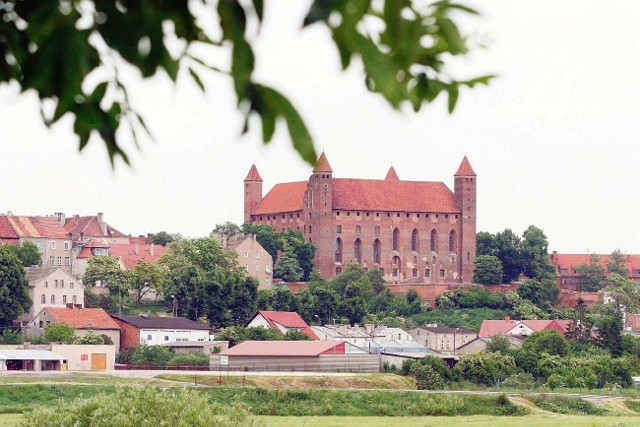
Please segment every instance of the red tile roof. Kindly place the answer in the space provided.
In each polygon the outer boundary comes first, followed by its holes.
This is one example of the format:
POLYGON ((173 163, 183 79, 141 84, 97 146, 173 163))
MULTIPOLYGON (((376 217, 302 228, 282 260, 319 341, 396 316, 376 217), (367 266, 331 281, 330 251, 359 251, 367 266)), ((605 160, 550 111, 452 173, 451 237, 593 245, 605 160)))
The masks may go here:
POLYGON ((385 178, 385 180, 390 180, 399 181, 399 178, 394 167, 392 166, 391 166, 385 178))
POLYGON ((323 150, 313 170, 313 172, 333 172, 333 171, 328 161, 324 152, 323 150))
POLYGON ((5 218, 17 236, 28 238, 38 238, 61 239, 69 238, 68 234, 56 217, 24 216, 13 216, 5 218))
POLYGON ((124 264, 127 269, 133 269, 139 261, 143 260, 154 264, 158 262, 160 258, 165 252, 166 248, 160 245, 155 245, 151 244, 149 245, 137 244, 138 250, 136 254, 136 244, 128 243, 130 244, 117 244, 111 243, 109 246, 110 250, 109 252, 110 256, 118 257, 122 258, 124 264), (153 255, 151 253, 153 249, 153 255))
POLYGON ((628 330, 639 331, 640 329, 640 314, 628 313, 627 313, 624 320, 625 322, 624 327, 628 330))
POLYGON ((476 176, 476 174, 470 164, 466 156, 467 155, 465 155, 460 165, 458 171, 453 175, 456 176, 476 176))
POLYGON ((67 218, 64 227, 67 233, 72 233, 74 237, 82 235, 86 237, 127 237, 126 235, 107 224, 106 226, 107 230, 106 235, 103 231, 98 220, 98 216, 85 216, 81 217, 75 217, 67 218))
POLYGON ((19 235, 16 233, 8 219, 5 215, 0 215, 0 240, 11 239, 19 239, 19 235))
POLYGON ((307 187, 307 181, 303 182, 299 182, 283 183, 277 184, 269 191, 256 208, 252 214, 259 215, 286 212, 302 211, 303 207, 304 194, 307 187))
MULTIPOLYGON (((563 276, 581 276, 578 274, 574 274, 573 269, 584 263, 589 264, 591 261, 592 254, 563 254, 554 253, 550 255, 550 261, 558 267, 558 273, 560 269, 566 269, 568 272, 560 274, 563 276)), ((640 269, 640 255, 625 255, 626 260, 625 267, 627 269, 629 277, 636 277, 640 275, 635 273, 635 272, 640 269)), ((609 255, 597 255, 599 258, 598 264, 604 268, 607 272, 606 263, 611 261, 609 255)))
POLYGON ((116 322, 101 308, 84 308, 80 309, 74 308, 53 308, 50 307, 43 309, 49 312, 56 322, 64 323, 74 328, 79 329, 109 330, 114 329, 119 330, 120 328, 116 322))
POLYGON ((258 314, 262 315, 272 327, 276 327, 276 323, 280 324, 288 328, 298 328, 301 332, 306 334, 314 340, 318 340, 318 337, 300 315, 296 312, 272 311, 258 311, 258 314))
POLYGON ((89 247, 84 247, 81 251, 76 258, 79 259, 91 258, 95 256, 89 247))
POLYGON ((344 343, 332 341, 246 341, 233 347, 219 353, 224 356, 259 356, 272 357, 276 356, 283 357, 318 356, 321 354, 329 354, 333 353, 340 354, 344 354, 344 343))
POLYGON ((259 174, 255 164, 253 164, 250 169, 247 175, 247 176, 244 180, 244 182, 251 181, 256 181, 261 182, 263 181, 260 175, 259 174))
POLYGON ((533 330, 535 332, 543 330, 548 330, 552 329, 562 333, 566 333, 569 325, 572 321, 567 319, 543 320, 513 320, 506 318, 508 319, 496 320, 484 320, 478 335, 481 338, 487 338, 492 336, 505 334, 516 326, 521 323, 533 330))

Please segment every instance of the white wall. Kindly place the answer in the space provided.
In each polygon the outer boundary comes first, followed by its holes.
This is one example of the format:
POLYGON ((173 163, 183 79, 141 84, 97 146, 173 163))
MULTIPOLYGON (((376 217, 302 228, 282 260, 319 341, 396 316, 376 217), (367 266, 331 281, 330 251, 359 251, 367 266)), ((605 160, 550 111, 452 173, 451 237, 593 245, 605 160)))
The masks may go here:
POLYGON ((174 330, 140 329, 140 344, 149 345, 149 346, 154 345, 163 344, 171 342, 184 341, 210 341, 211 339, 208 330, 174 330))

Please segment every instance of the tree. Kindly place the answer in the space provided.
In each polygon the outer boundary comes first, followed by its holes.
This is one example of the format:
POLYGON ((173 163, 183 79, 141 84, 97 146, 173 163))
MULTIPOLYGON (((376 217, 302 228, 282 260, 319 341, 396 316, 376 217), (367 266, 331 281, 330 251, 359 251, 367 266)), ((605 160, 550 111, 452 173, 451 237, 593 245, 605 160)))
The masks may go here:
POLYGON ((87 269, 83 277, 83 281, 86 286, 93 286, 98 283, 109 288, 110 295, 119 299, 119 311, 122 311, 123 302, 122 297, 127 295, 130 288, 130 282, 125 271, 121 268, 119 258, 108 256, 98 256, 89 259, 87 269))
POLYGON ((34 266, 38 266, 42 265, 42 258, 37 246, 33 242, 26 241, 20 246, 18 256, 22 263, 24 267, 34 266))
POLYGON ((494 353, 505 353, 510 347, 510 341, 506 336, 502 335, 494 335, 488 342, 486 347, 486 351, 494 353))
POLYGON ((599 264, 600 260, 599 256, 595 254, 591 254, 589 263, 582 263, 575 268, 577 274, 581 275, 580 286, 582 291, 593 292, 600 290, 602 288, 605 275, 604 268, 599 264))
POLYGON ((30 309, 32 302, 29 294, 27 281, 22 263, 8 245, 2 245, 0 248, 0 326, 5 326, 9 325, 18 317, 30 309))
POLYGON ((245 234, 254 234, 258 242, 271 256, 274 261, 276 261, 278 257, 278 251, 280 248, 280 244, 278 235, 273 228, 265 224, 257 224, 247 223, 242 225, 242 229, 245 234))
POLYGON ((621 335, 623 330, 623 318, 622 311, 616 303, 605 304, 602 315, 596 325, 598 327, 599 341, 600 346, 610 352, 612 357, 619 357, 623 352, 621 335))
POLYGON ((217 224, 211 233, 211 237, 219 236, 228 239, 234 235, 242 233, 241 227, 228 221, 222 224, 217 224))
POLYGON ((302 233, 300 230, 290 228, 280 234, 280 246, 283 251, 290 247, 294 254, 303 273, 301 280, 308 281, 313 270, 313 259, 315 255, 316 247, 312 243, 306 242, 302 233))
POLYGON ((501 261, 496 256, 490 255, 478 255, 474 260, 474 275, 473 282, 487 285, 500 283, 502 281, 503 273, 503 269, 501 261))
POLYGON ((497 246, 494 235, 488 232, 478 232, 476 239, 476 256, 485 255, 495 255, 497 252, 497 246))
POLYGON ((163 291, 164 286, 166 279, 166 274, 165 269, 156 264, 154 264, 144 260, 139 260, 133 269, 127 272, 126 276, 130 285, 129 287, 135 292, 136 306, 139 306, 141 299, 152 290, 159 292, 163 291))
MULTIPOLYGON (((132 68, 148 79, 163 69, 174 83, 178 80, 182 67, 202 90, 206 89, 200 76, 204 70, 230 76, 237 97, 238 107, 245 117, 244 132, 248 131, 254 114, 262 119, 262 139, 266 143, 272 139, 278 123, 286 123, 295 150, 309 163, 314 163, 317 158, 310 135, 302 118, 288 99, 278 91, 257 82, 253 75, 255 64, 253 49, 264 15, 264 1, 243 2, 231 0, 205 2, 194 8, 187 2, 158 2, 139 7, 135 4, 92 1, 71 1, 60 6, 57 2, 30 3, 13 1, 1 14, 2 54, 0 58, 0 82, 16 82, 22 91, 35 90, 42 103, 53 102, 52 112, 43 107, 43 120, 48 127, 68 114, 74 117, 74 131, 83 150, 95 130, 106 147, 111 161, 118 156, 128 163, 127 155, 122 148, 118 131, 123 123, 135 142, 140 131, 148 132, 143 120, 131 105, 126 85, 120 77, 125 68, 132 68), (205 51, 215 58, 230 53, 230 64, 209 65, 195 50, 205 51), (204 8, 212 11, 221 31, 208 25, 198 14, 204 8), (178 52, 170 52, 176 45, 180 46, 178 52)), ((339 53, 343 69, 348 68, 356 57, 363 61, 367 89, 379 94, 396 109, 408 103, 417 111, 425 103, 432 102, 441 93, 448 93, 448 108, 451 113, 455 107, 461 87, 488 83, 492 76, 483 76, 460 82, 451 78, 444 62, 452 56, 468 53, 467 40, 451 18, 451 12, 477 14, 465 5, 442 1, 424 7, 408 2, 400 4, 391 1, 354 3, 316 0, 312 3, 302 26, 326 27, 339 53), (373 20, 382 25, 370 25, 373 20)))
POLYGON ((494 255, 500 259, 503 267, 503 274, 502 283, 510 283, 517 280, 523 269, 523 262, 520 249, 521 242, 520 238, 509 229, 506 229, 502 232, 498 232, 495 237, 496 251, 494 255))
POLYGON ((528 277, 542 281, 546 279, 551 280, 555 279, 555 267, 550 263, 548 252, 548 241, 546 236, 541 229, 531 224, 524 232, 521 247, 523 266, 523 273, 528 277))
POLYGON ((560 290, 555 281, 551 279, 544 279, 541 281, 534 279, 528 279, 519 284, 517 291, 518 295, 523 299, 531 301, 534 305, 541 306, 545 304, 554 305, 559 302, 559 298, 560 290))
POLYGON ((170 234, 165 231, 161 231, 152 235, 152 240, 151 240, 153 244, 157 244, 162 246, 166 246, 171 243, 182 239, 181 235, 177 233, 173 234, 170 234))
POLYGON ((44 329, 44 338, 47 343, 57 342, 65 344, 73 344, 76 338, 74 328, 64 323, 51 323, 53 324, 46 325, 44 329))
POLYGON ((105 335, 99 335, 95 334, 91 331, 88 331, 85 335, 75 338, 73 343, 81 345, 101 345, 106 344, 103 337, 105 335))
POLYGON ((568 349, 568 342, 562 334, 556 330, 544 330, 535 332, 525 340, 522 346, 523 351, 529 351, 538 354, 546 353, 550 355, 556 355, 563 356, 567 355, 568 349))
POLYGON ((616 273, 610 273, 604 282, 605 287, 599 292, 609 295, 619 305, 625 307, 628 312, 638 312, 640 309, 640 288, 635 281, 627 278, 616 273))
POLYGON ((179 388, 163 390, 148 386, 142 387, 118 387, 112 392, 99 394, 90 398, 81 397, 72 402, 67 402, 51 407, 38 408, 25 414, 24 425, 28 427, 51 427, 63 425, 72 425, 80 427, 117 425, 122 426, 137 426, 162 425, 202 427, 206 426, 235 427, 241 426, 254 427, 261 426, 262 422, 252 417, 245 407, 237 404, 231 404, 209 401, 207 396, 194 390, 179 388))
POLYGON ((616 273, 625 278, 628 276, 628 271, 625 265, 627 261, 626 257, 619 249, 615 249, 609 256, 609 258, 606 264, 609 273, 616 273))
POLYGON ((301 280, 304 273, 292 249, 288 249, 283 252, 279 259, 275 263, 273 272, 274 276, 279 278, 286 282, 296 282, 301 280))

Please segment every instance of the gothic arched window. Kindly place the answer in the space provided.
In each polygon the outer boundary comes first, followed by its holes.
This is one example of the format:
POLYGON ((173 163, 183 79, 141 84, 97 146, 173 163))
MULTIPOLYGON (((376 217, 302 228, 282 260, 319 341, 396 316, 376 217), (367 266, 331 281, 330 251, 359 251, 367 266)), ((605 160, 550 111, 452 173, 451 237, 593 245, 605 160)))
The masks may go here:
POLYGON ((437 232, 434 228, 431 232, 430 237, 430 248, 431 252, 437 252, 437 232))
POLYGON ((457 236, 455 230, 451 230, 449 234, 449 253, 453 253, 457 252, 457 236))
POLYGON ((343 239, 339 238, 336 240, 335 257, 335 261, 341 263, 342 263, 343 245, 342 240, 343 239))
POLYGON ((392 248, 394 251, 398 251, 399 249, 400 232, 398 228, 395 228, 393 231, 392 242, 392 248))
POLYGON ((420 248, 419 235, 418 229, 414 229, 412 233, 411 247, 412 251, 417 252, 419 252, 420 248))
POLYGON ((354 243, 354 258, 359 264, 362 260, 361 243, 361 240, 358 238, 357 238, 354 243))
POLYGON ((375 239, 373 243, 373 260, 374 264, 379 264, 380 262, 381 244, 379 239, 375 239))

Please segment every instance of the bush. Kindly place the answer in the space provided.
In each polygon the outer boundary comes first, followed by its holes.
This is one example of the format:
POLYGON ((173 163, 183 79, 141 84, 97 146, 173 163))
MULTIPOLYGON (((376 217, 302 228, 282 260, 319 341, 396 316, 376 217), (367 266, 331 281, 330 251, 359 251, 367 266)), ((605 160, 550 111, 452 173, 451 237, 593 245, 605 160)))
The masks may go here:
POLYGON ((439 390, 444 389, 445 384, 441 375, 431 366, 415 363, 411 369, 411 373, 416 377, 416 388, 419 390, 439 390))
POLYGON ((504 386, 513 388, 521 390, 528 390, 534 388, 535 384, 535 380, 532 374, 523 372, 522 372, 509 376, 503 383, 504 386))
POLYGON ((462 355, 460 360, 456 365, 454 370, 460 380, 467 381, 477 384, 492 386, 498 385, 505 379, 517 371, 514 358, 509 355, 498 353, 475 353, 462 355))
POLYGON ((210 403, 204 395, 193 390, 175 388, 163 391, 149 387, 139 388, 120 388, 113 394, 104 393, 88 399, 79 398, 72 403, 62 403, 53 408, 41 408, 25 414, 24 426, 31 427, 42 427, 75 426, 80 427, 103 426, 138 426, 165 425, 181 427, 194 426, 220 426, 224 427, 259 426, 263 425, 261 421, 254 419, 244 407, 232 404, 210 403))
POLYGON ((76 337, 74 344, 91 345, 101 345, 105 344, 103 337, 105 335, 97 335, 90 331, 88 331, 86 335, 80 337, 76 337))
POLYGON ((141 346, 137 348, 134 347, 122 350, 117 356, 117 363, 121 363, 139 365, 147 365, 166 366, 170 359, 172 359, 175 354, 171 349, 160 346, 141 346))
POLYGON ((4 332, 0 336, 0 344, 11 345, 24 344, 24 336, 17 330, 12 330, 8 328, 3 331, 4 332))
POLYGON ((209 366, 210 361, 209 356, 203 353, 199 352, 191 352, 186 354, 178 354, 174 356, 168 361, 167 366, 209 366))
POLYGON ((555 396, 540 395, 536 396, 529 396, 526 398, 532 402, 541 409, 561 414, 574 415, 606 415, 609 411, 603 408, 598 407, 582 399, 578 398, 562 396, 555 396))

